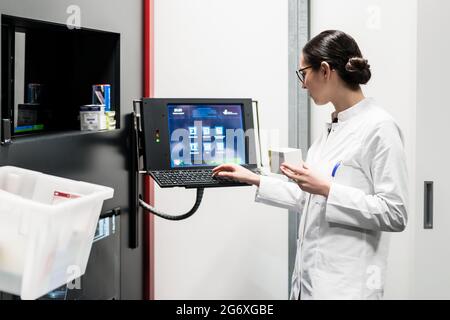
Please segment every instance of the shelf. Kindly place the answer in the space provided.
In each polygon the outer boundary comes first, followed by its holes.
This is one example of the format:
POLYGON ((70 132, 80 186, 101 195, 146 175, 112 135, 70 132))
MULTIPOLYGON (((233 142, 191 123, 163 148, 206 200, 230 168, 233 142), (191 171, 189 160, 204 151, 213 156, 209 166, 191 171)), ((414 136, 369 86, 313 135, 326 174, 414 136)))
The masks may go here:
POLYGON ((90 135, 107 135, 109 134, 114 135, 118 133, 121 129, 115 129, 113 130, 91 131, 82 131, 78 130, 68 131, 56 132, 37 134, 33 134, 20 136, 12 138, 12 144, 17 144, 33 142, 45 140, 51 140, 63 138, 76 137, 90 135))
POLYGON ((111 111, 115 111, 116 124, 120 129, 120 34, 111 32, 83 28, 70 30, 64 24, 60 24, 5 15, 1 15, 1 58, 2 80, 1 119, 9 119, 11 123, 11 135, 14 141, 30 140, 30 136, 35 134, 36 138, 73 135, 80 127, 80 107, 106 101, 110 101, 111 111), (93 87, 100 84, 109 84, 108 90, 99 95, 93 93, 93 87), (29 127, 34 131, 19 133, 13 130, 18 127, 29 127), (110 100, 104 97, 109 96, 110 100))

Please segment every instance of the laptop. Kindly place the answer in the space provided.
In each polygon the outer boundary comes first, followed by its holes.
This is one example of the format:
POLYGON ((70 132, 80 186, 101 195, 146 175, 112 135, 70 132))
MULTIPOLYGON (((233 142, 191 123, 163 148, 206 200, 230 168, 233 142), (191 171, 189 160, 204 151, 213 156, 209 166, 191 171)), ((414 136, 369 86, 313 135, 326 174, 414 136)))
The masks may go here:
POLYGON ((242 186, 246 184, 218 178, 212 176, 212 169, 220 164, 231 163, 241 165, 257 173, 256 138, 254 127, 252 99, 213 99, 149 98, 143 100, 141 110, 145 169, 162 188, 173 187, 200 188, 242 186))

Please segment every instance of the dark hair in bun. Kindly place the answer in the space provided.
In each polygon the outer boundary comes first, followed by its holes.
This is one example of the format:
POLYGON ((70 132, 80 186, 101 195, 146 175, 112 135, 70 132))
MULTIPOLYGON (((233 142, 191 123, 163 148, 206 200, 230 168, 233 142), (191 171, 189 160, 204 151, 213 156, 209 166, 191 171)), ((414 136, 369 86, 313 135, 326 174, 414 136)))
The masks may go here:
POLYGON ((319 70, 322 62, 327 62, 332 69, 336 70, 343 81, 352 89, 358 89, 359 85, 368 83, 371 77, 371 70, 367 60, 363 58, 360 50, 356 42, 352 37, 341 31, 335 30, 327 30, 314 37, 307 43, 303 49, 303 53, 305 62, 312 66, 314 70, 319 70))

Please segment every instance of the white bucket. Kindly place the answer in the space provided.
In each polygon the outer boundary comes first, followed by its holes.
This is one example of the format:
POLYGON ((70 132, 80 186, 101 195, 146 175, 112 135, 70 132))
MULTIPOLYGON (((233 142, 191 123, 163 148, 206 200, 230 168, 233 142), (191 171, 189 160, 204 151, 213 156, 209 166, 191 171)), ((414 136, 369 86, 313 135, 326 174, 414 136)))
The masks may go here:
POLYGON ((96 227, 104 200, 112 198, 114 193, 112 188, 66 179, 15 167, 6 166, 0 168, 0 291, 18 295, 23 299, 36 299, 84 274, 92 245, 96 227))

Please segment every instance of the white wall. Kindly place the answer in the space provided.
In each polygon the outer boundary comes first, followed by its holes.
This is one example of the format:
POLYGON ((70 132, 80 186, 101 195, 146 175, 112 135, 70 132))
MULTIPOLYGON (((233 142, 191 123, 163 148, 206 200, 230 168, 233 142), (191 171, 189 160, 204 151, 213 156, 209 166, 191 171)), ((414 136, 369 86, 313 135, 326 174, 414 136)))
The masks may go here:
MULTIPOLYGON (((409 224, 405 232, 392 235, 392 239, 385 296, 386 299, 406 299, 410 297, 410 289, 412 278, 414 226, 415 220, 415 208, 413 200, 415 196, 414 182, 415 178, 415 131, 416 109, 416 79, 417 15, 417 0, 312 0, 311 19, 312 36, 316 35, 325 29, 339 29, 353 36, 358 43, 364 56, 368 59, 371 66, 373 75, 371 80, 364 90, 367 96, 375 97, 386 110, 392 114, 402 128, 406 138, 406 149, 410 178, 411 201, 409 216, 409 224)), ((312 102, 312 139, 317 139, 324 122, 329 120, 332 105, 317 107, 312 102)))
MULTIPOLYGON (((155 97, 249 97, 260 101, 261 127, 267 130, 276 130, 274 141, 287 146, 288 86, 288 12, 287 1, 269 0, 155 0, 155 97)), ((254 187, 241 187, 236 188, 206 189, 203 202, 199 210, 193 217, 181 222, 169 222, 156 218, 155 229, 155 299, 286 299, 288 295, 288 256, 287 211, 254 203, 254 187)), ((181 213, 192 206, 196 191, 182 189, 160 190, 156 191, 156 206, 169 212, 181 213)))

